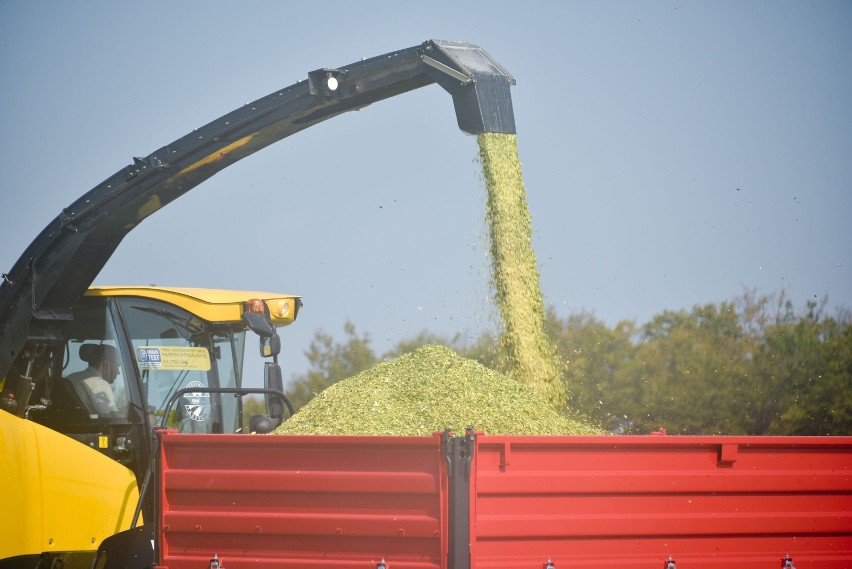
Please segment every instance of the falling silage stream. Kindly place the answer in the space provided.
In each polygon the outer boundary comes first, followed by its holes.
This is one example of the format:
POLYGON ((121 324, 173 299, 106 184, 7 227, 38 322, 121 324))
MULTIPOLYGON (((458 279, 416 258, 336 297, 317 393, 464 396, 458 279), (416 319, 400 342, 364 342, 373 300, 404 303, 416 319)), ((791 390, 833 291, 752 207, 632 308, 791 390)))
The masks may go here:
POLYGON ((536 258, 532 245, 532 221, 528 208, 515 135, 486 133, 478 136, 481 162, 487 190, 486 218, 490 229, 492 276, 496 300, 501 316, 500 355, 503 367, 511 377, 526 383, 558 409, 563 410, 567 399, 561 379, 560 362, 545 332, 545 310, 540 285, 536 258))

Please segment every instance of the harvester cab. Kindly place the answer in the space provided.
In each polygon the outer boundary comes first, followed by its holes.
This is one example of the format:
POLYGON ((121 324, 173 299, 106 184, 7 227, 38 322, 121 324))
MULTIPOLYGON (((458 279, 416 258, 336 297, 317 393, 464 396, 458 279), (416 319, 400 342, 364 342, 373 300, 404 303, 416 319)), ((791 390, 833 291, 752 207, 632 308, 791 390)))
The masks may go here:
MULTIPOLYGON (((92 287, 73 307, 71 319, 64 321, 57 337, 37 344, 38 348, 25 352, 18 365, 24 370, 11 375, 3 389, 2 404, 5 411, 27 418, 68 436, 129 467, 140 477, 148 457, 149 430, 157 426, 195 433, 239 433, 244 428, 242 399, 237 392, 224 394, 217 389, 237 390, 245 387, 242 375, 247 329, 260 335, 261 355, 266 359, 264 388, 280 392, 283 388, 277 356, 281 343, 276 329, 294 322, 302 302, 298 296, 269 293, 150 287, 92 287), (15 396, 22 391, 29 392, 29 399, 39 403, 21 404, 15 396)), ((284 419, 284 405, 280 395, 267 395, 269 414, 247 417, 245 422, 255 424, 255 431, 268 432, 284 419)))

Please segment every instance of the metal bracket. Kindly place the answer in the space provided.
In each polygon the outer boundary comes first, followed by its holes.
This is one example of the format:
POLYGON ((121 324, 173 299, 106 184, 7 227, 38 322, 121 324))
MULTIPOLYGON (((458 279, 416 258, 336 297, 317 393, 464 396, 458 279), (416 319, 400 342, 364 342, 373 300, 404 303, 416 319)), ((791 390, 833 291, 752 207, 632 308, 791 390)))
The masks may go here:
POLYGON ((450 76, 458 80, 461 85, 467 85, 475 80, 471 77, 467 76, 446 65, 445 65, 430 57, 425 55, 421 55, 421 61, 440 72, 450 76))
POLYGON ((472 462, 475 449, 475 432, 473 426, 469 426, 466 430, 466 434, 462 444, 461 455, 465 461, 465 479, 469 481, 471 474, 472 462))
POLYGON ((736 443, 729 443, 727 442, 720 445, 719 456, 717 462, 717 466, 731 467, 738 457, 739 445, 736 443))
POLYGON ((452 430, 446 429, 441 435, 441 446, 447 466, 448 472, 448 477, 452 477, 453 467, 453 457, 452 430))

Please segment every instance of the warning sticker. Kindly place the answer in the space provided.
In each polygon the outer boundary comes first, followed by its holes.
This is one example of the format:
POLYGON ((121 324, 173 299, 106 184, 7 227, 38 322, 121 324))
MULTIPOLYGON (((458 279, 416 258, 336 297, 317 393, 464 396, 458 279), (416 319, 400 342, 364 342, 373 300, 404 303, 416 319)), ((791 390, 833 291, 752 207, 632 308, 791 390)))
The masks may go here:
POLYGON ((201 347, 175 346, 146 346, 137 348, 136 353, 137 362, 141 369, 182 370, 192 370, 207 371, 211 368, 208 349, 201 347))

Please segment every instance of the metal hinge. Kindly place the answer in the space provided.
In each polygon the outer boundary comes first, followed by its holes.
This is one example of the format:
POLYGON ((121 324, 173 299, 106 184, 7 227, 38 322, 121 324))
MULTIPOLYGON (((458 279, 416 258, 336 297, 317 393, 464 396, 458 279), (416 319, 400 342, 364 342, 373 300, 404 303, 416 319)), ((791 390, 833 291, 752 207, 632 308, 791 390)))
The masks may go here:
POLYGON ((448 467, 448 475, 452 476, 454 468, 459 460, 464 461, 464 471, 465 479, 469 480, 471 474, 472 462, 475 449, 475 432, 473 426, 468 426, 464 437, 458 437, 452 436, 452 432, 448 429, 443 432, 441 436, 444 456, 448 467))

